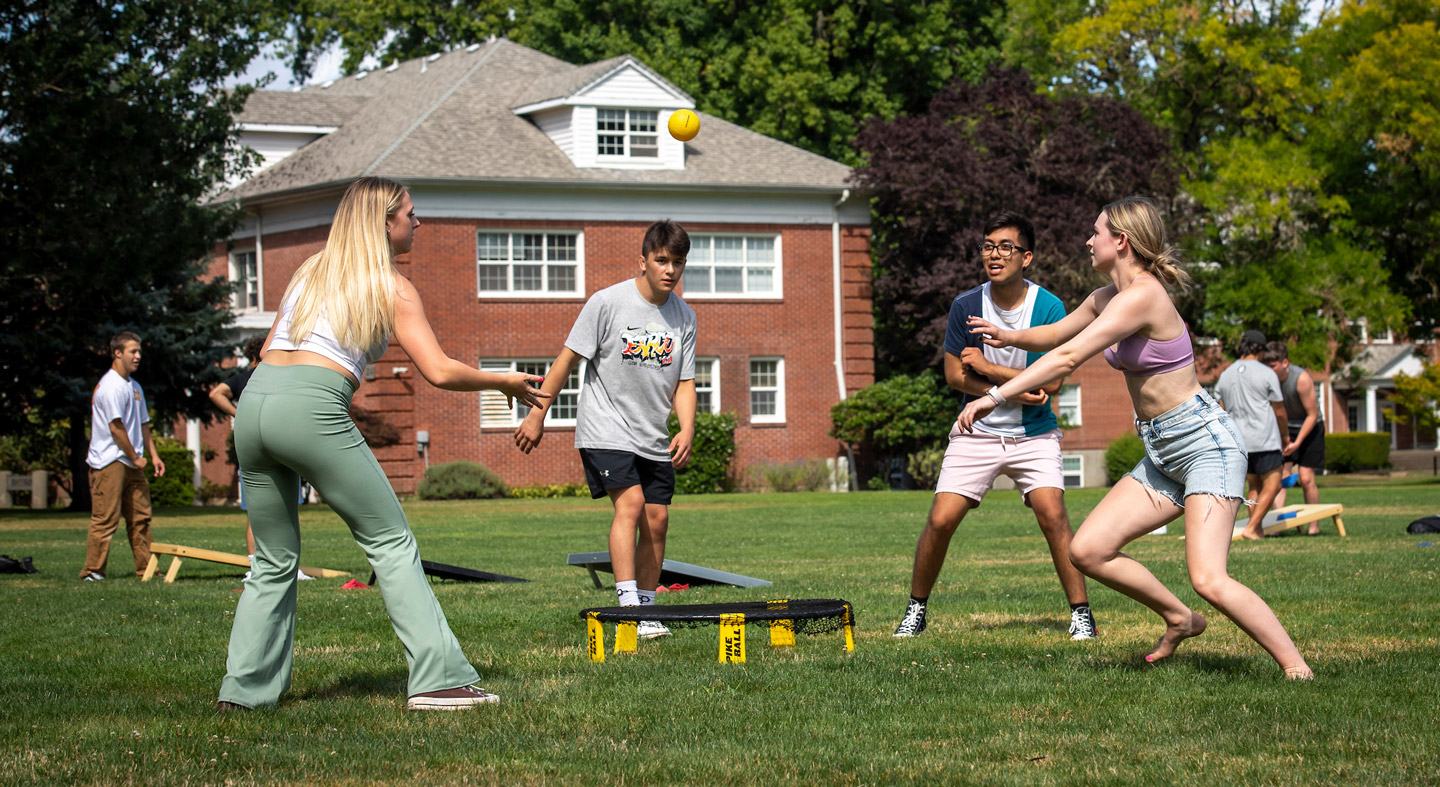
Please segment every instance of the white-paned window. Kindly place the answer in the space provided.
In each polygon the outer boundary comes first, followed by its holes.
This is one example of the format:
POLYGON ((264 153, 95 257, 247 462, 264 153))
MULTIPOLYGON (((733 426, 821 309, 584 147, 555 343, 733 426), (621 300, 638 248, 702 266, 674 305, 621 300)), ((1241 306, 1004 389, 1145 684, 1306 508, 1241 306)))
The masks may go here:
POLYGON ((477 233, 477 268, 478 292, 481 297, 512 297, 583 296, 583 238, 579 232, 513 232, 482 230, 477 233))
POLYGON ((1062 480, 1065 488, 1074 488, 1083 486, 1084 480, 1084 457, 1080 455, 1062 455, 1062 480))
POLYGON ((658 136, 658 111, 650 110, 601 108, 597 110, 597 154, 602 157, 659 158, 658 136))
MULTIPOLYGON (((578 413, 578 402, 585 361, 582 360, 568 377, 563 388, 555 396, 552 404, 546 414, 545 425, 550 426, 575 426, 578 413)), ((483 390, 481 394, 481 427, 517 426, 530 412, 530 408, 517 400, 507 407, 505 394, 492 390, 483 390)), ((517 371, 545 377, 550 361, 541 359, 482 359, 478 365, 482 370, 499 373, 517 371)))
POLYGON ((235 288, 231 306, 238 311, 257 311, 261 310, 257 256, 254 250, 231 253, 230 261, 230 279, 235 288))
POLYGON ((779 235, 725 235, 691 234, 692 243, 683 280, 684 297, 748 297, 777 298, 782 296, 780 240, 779 235))
POLYGON ((720 405, 720 389, 719 360, 715 358, 697 358, 696 362, 694 379, 697 398, 697 412, 719 413, 720 405))
POLYGON ((1059 419, 1068 426, 1078 426, 1082 425, 1081 414, 1081 390, 1079 384, 1063 385, 1059 393, 1058 400, 1057 414, 1059 419))
POLYGON ((752 423, 780 423, 785 421, 784 394, 784 358, 751 358, 749 372, 750 394, 750 414, 752 423))

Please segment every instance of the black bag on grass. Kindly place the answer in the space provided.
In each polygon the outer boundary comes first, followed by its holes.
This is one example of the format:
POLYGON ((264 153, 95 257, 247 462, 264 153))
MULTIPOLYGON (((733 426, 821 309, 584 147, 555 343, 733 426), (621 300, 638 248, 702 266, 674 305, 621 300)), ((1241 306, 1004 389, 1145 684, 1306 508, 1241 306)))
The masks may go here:
POLYGON ((1431 534, 1440 533, 1440 515, 1434 515, 1420 518, 1411 523, 1407 528, 1407 532, 1411 534, 1431 534))
POLYGON ((0 574, 25 574, 38 573, 38 569, 34 568, 31 557, 26 557, 20 560, 11 559, 8 555, 0 555, 0 574))

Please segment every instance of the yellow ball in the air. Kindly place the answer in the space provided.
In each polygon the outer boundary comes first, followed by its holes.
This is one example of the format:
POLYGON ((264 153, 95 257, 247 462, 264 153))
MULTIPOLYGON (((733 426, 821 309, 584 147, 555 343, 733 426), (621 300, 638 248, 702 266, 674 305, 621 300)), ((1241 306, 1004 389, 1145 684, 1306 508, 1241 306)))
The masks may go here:
POLYGON ((683 142, 690 141, 699 133, 699 120, 697 115, 692 111, 685 109, 680 109, 671 114, 668 123, 668 132, 676 139, 683 142))

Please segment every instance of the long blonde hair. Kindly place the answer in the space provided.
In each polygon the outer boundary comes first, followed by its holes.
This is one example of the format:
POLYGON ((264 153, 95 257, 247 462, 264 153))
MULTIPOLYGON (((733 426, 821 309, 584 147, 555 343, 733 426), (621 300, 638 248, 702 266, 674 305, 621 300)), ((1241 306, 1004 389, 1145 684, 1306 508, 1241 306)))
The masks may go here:
POLYGON ((1165 224, 1156 205, 1146 197, 1132 196, 1108 204, 1103 208, 1111 233, 1125 235, 1140 261, 1142 267, 1166 285, 1188 290, 1192 278, 1178 266, 1180 259, 1178 251, 1167 243, 1165 224))
POLYGON ((395 275, 386 222, 396 211, 406 190, 402 184, 387 178, 368 176, 354 181, 342 196, 324 249, 304 262, 290 281, 284 296, 286 302, 294 292, 295 300, 290 317, 290 340, 298 345, 311 335, 318 319, 324 315, 342 346, 362 351, 386 339, 394 330, 395 275))

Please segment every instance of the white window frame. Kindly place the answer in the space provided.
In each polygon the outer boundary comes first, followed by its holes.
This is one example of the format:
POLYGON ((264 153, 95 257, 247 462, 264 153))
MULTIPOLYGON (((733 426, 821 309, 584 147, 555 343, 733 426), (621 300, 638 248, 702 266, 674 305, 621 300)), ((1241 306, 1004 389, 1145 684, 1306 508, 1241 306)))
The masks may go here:
POLYGON ((1064 384, 1056 397, 1057 403, 1057 417, 1063 418, 1065 410, 1072 405, 1066 403, 1065 397, 1068 392, 1073 392, 1074 398, 1073 405, 1074 415, 1069 420, 1069 424, 1077 427, 1082 425, 1082 397, 1080 384, 1064 384))
POLYGON ((660 138, 659 109, 619 107, 597 107, 595 113, 595 149, 597 162, 635 161, 660 163, 660 138), (603 115, 608 112, 624 112, 624 129, 602 129, 600 124, 606 120, 603 115), (602 139, 606 137, 620 137, 624 152, 619 154, 602 152, 602 139), (653 129, 648 131, 636 128, 635 113, 641 113, 653 116, 653 129), (653 155, 635 155, 636 148, 653 150, 653 155), (647 138, 652 141, 647 145, 635 143, 647 138))
POLYGON ((708 391, 710 395, 710 408, 697 407, 697 412, 719 413, 721 404, 720 361, 718 357, 696 357, 696 377, 697 405, 700 393, 708 391), (708 366, 710 374, 710 383, 708 387, 702 389, 699 383, 701 366, 708 366))
POLYGON ((476 294, 478 299, 583 299, 585 294, 585 252, 583 231, 576 229, 518 229, 478 227, 475 233, 476 294), (516 238, 524 235, 542 235, 543 255, 548 254, 550 236, 561 235, 573 235, 575 239, 575 290, 550 290, 548 271, 550 265, 569 265, 571 260, 524 260, 515 258, 516 238), (539 290, 515 290, 514 285, 515 265, 536 265, 543 269, 544 287, 539 290), (481 260, 480 255, 480 239, 482 235, 506 235, 507 260, 481 260), (487 290, 481 288, 481 266, 506 266, 506 290, 487 290))
POLYGON ((1085 457, 1080 454, 1062 454, 1062 464, 1061 469, 1062 479, 1062 483, 1066 489, 1083 487, 1085 475, 1085 457), (1065 464, 1068 460, 1078 463, 1078 467, 1073 471, 1066 471, 1065 464), (1068 483, 1068 479, 1072 476, 1076 477, 1076 483, 1072 484, 1068 483))
POLYGON ((692 245, 688 257, 682 293, 686 300, 720 300, 753 299, 778 300, 783 299, 783 256, 782 237, 780 233, 749 233, 699 232, 690 234, 692 245), (748 258, 738 263, 726 263, 718 266, 713 262, 714 238, 742 238, 742 257, 748 257, 749 247, 744 241, 750 239, 764 239, 773 240, 773 266, 748 264, 748 258), (742 270, 743 291, 739 292, 714 292, 713 269, 717 267, 730 269, 737 268, 742 270), (772 289, 767 291, 751 291, 749 268, 772 267, 772 289), (698 291, 692 288, 692 273, 699 268, 709 269, 711 273, 708 280, 710 291, 698 291), (703 246, 706 250, 703 255, 697 255, 697 251, 703 246))
MULTIPOLYGON (((505 394, 494 390, 482 390, 481 394, 480 419, 482 429, 495 428, 512 428, 520 424, 531 409, 517 400, 507 407, 505 394)), ((583 385, 586 361, 582 359, 571 374, 575 378, 576 386, 563 388, 557 395, 556 404, 561 396, 574 395, 577 418, 561 418, 556 416, 554 404, 546 411, 545 427, 573 427, 577 424, 580 393, 583 385)), ((522 364, 536 366, 547 371, 553 359, 537 358, 481 358, 478 364, 479 368, 487 372, 504 373, 517 371, 522 364)))
POLYGON ((749 392, 750 422, 759 424, 776 423, 785 423, 785 365, 783 356, 752 356, 747 365, 747 381, 749 392), (776 387, 757 387, 754 383, 754 366, 755 362, 776 362, 776 387), (754 394, 758 392, 771 392, 776 394, 776 412, 772 414, 755 414, 754 394))
POLYGON ((238 285, 232 294, 231 301, 233 311, 245 313, 254 313, 263 311, 263 293, 260 287, 259 254, 256 248, 232 250, 229 255, 229 281, 234 285, 238 285), (254 263, 254 276, 247 278, 243 276, 242 259, 248 255, 254 263), (247 296, 253 292, 256 303, 253 307, 249 305, 247 296))

